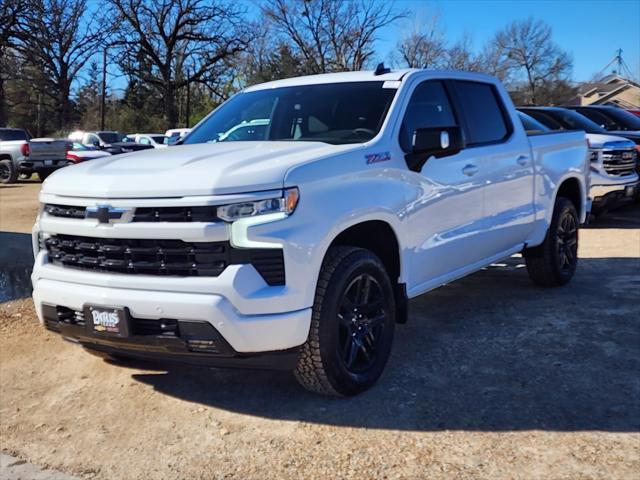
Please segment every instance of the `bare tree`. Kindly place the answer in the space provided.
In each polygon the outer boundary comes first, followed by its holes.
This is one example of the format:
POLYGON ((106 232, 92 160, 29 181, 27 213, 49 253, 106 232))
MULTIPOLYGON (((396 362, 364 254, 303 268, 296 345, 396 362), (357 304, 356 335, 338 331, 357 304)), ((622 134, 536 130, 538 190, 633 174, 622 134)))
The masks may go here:
POLYGON ((10 49, 14 48, 20 31, 19 24, 23 21, 28 9, 28 4, 26 0, 5 0, 0 3, 0 126, 6 125, 7 121, 6 101, 4 85, 5 81, 4 73, 9 70, 6 64, 6 58, 10 49))
POLYGON ((250 32, 244 28, 241 13, 232 3, 215 0, 109 0, 122 23, 116 38, 116 44, 120 66, 131 78, 135 78, 154 86, 162 92, 164 103, 164 117, 168 127, 176 126, 178 120, 177 91, 192 83, 203 83, 219 95, 223 95, 220 84, 229 67, 228 62, 246 48, 251 38, 250 32))
POLYGON ((55 101, 57 126, 62 129, 70 122, 72 105, 70 100, 71 88, 74 81, 87 62, 96 52, 108 31, 104 17, 97 11, 90 8, 88 0, 30 0, 30 8, 22 27, 23 32, 18 47, 22 55, 28 62, 42 71, 46 80, 48 88, 43 93, 49 96, 55 101))
POLYGON ((409 68, 441 68, 445 62, 446 46, 441 29, 439 26, 439 16, 433 16, 429 21, 417 26, 401 40, 398 43, 396 48, 400 63, 409 68))
POLYGON ((396 12, 393 2, 378 2, 363 0, 342 1, 326 0, 267 0, 262 9, 264 16, 271 21, 275 29, 281 36, 283 41, 292 45, 296 54, 303 60, 304 73, 324 73, 334 71, 361 70, 374 54, 374 43, 380 30, 405 16, 404 12, 396 12))
POLYGON ((472 38, 468 35, 464 35, 462 38, 446 50, 446 55, 445 68, 450 70, 469 71, 481 71, 483 70, 480 58, 476 55, 474 53, 472 49, 472 38))
POLYGON ((503 61, 512 76, 516 80, 520 77, 524 78, 529 91, 530 100, 533 104, 541 100, 537 98, 538 89, 544 84, 564 79, 571 73, 572 63, 570 55, 553 42, 551 27, 541 21, 530 18, 523 21, 515 21, 497 33, 493 41, 494 47, 500 52, 499 60, 503 61))

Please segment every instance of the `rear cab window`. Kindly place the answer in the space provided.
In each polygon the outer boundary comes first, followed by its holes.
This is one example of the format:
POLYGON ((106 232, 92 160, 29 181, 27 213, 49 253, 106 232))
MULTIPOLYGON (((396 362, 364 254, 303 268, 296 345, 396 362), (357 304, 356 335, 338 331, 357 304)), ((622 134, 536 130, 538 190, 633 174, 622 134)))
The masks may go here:
POLYGON ((18 141, 29 140, 29 138, 26 131, 17 129, 0 129, 0 141, 18 141))
POLYGON ((451 82, 455 92, 455 97, 463 129, 465 133, 467 147, 479 146, 505 142, 512 135, 513 127, 501 98, 494 85, 486 83, 456 80, 451 82))

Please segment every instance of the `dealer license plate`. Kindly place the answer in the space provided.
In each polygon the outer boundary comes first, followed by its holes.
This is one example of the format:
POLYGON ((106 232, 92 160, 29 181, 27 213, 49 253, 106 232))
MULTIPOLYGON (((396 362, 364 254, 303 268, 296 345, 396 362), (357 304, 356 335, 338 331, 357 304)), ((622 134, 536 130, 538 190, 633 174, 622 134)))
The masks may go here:
POLYGON ((124 337, 129 336, 129 318, 128 313, 125 308, 117 307, 85 306, 84 313, 86 326, 90 333, 101 335, 124 337))

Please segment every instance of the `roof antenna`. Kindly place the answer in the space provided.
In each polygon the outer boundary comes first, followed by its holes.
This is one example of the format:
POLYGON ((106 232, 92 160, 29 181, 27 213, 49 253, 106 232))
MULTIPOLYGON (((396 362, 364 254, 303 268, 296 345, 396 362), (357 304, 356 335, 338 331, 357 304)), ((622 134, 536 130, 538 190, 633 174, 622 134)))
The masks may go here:
POLYGON ((382 62, 378 64, 374 73, 375 76, 377 76, 389 73, 391 72, 391 69, 386 67, 385 68, 384 62, 382 62))

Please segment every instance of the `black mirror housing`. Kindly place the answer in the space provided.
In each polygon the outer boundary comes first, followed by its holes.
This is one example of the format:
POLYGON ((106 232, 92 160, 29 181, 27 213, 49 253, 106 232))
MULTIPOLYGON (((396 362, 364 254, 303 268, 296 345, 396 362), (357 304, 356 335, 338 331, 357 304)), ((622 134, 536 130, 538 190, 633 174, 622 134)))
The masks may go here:
POLYGON ((453 155, 461 151, 465 147, 463 135, 460 127, 455 126, 453 127, 445 127, 423 128, 415 130, 412 139, 412 151, 405 156, 409 168, 413 171, 419 172, 430 157, 434 157, 438 158, 453 155))

